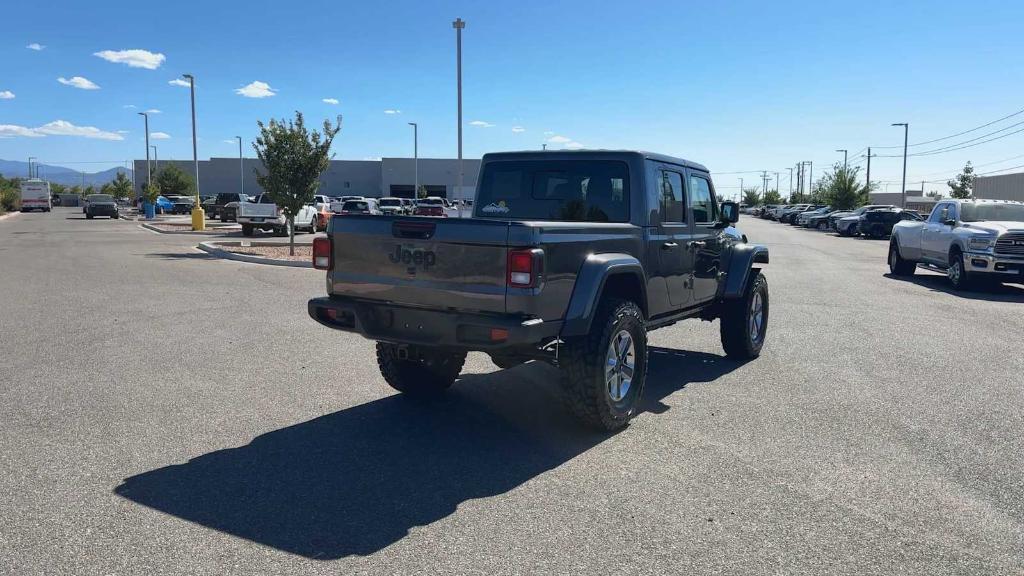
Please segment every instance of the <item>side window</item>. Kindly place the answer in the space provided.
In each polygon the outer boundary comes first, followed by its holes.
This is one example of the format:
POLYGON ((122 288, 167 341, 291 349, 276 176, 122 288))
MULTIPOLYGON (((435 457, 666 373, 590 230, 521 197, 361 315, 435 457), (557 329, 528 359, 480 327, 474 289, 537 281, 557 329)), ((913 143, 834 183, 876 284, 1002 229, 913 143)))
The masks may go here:
POLYGON ((683 188, 683 183, 681 174, 661 169, 659 182, 660 188, 660 199, 661 221, 664 223, 680 223, 685 222, 684 215, 683 188))
POLYGON ((690 176, 689 199, 689 203, 694 216, 694 223, 701 224, 713 223, 716 219, 715 208, 715 204, 713 199, 709 181, 703 177, 695 176, 690 176))
POLYGON ((936 223, 940 223, 945 221, 948 210, 948 204, 944 203, 941 203, 936 205, 927 221, 929 222, 936 223))

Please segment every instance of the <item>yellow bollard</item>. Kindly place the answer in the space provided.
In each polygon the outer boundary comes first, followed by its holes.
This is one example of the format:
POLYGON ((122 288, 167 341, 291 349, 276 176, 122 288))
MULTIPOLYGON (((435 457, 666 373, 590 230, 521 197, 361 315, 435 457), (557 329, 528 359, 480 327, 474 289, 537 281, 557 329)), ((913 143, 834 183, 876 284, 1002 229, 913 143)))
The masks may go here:
POLYGON ((191 213, 192 219, 192 231, 205 231, 205 210, 201 207, 195 207, 191 213))

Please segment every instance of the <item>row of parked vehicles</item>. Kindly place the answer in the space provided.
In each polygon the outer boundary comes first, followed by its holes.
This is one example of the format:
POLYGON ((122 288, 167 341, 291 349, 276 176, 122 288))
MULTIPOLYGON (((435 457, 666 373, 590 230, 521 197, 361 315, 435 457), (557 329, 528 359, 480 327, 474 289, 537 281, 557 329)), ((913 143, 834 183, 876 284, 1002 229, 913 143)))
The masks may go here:
POLYGON ((904 221, 920 221, 924 219, 918 211, 899 208, 893 205, 868 205, 852 210, 835 210, 826 205, 803 204, 793 205, 769 205, 752 209, 751 212, 759 217, 806 228, 835 232, 842 236, 862 236, 870 238, 884 238, 889 237, 895 224, 904 221))

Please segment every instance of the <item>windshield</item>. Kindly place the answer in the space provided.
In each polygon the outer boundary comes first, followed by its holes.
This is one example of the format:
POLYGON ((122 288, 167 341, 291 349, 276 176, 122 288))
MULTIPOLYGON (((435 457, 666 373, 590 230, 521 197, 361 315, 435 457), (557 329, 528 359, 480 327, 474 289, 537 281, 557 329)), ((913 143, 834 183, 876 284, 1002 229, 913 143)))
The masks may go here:
POLYGON ((510 218, 564 221, 627 222, 629 215, 628 204, 629 194, 627 165, 620 161, 588 160, 566 160, 561 162, 543 161, 521 161, 493 162, 486 165, 476 203, 475 216, 486 218, 510 218))
POLYGON ((87 198, 89 202, 113 202, 113 197, 109 195, 101 194, 97 194, 95 195, 91 195, 87 198))
POLYGON ((995 221, 1011 221, 1024 222, 1024 204, 996 203, 963 203, 961 206, 961 221, 966 222, 995 221))
POLYGON ((402 201, 397 198, 385 198, 380 200, 379 204, 383 207, 393 207, 402 205, 402 201))

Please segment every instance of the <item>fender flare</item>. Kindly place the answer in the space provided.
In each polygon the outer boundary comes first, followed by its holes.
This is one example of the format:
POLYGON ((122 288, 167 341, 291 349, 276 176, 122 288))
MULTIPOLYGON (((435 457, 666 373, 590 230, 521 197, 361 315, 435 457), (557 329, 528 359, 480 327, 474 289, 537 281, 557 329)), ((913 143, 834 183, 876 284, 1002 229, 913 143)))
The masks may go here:
POLYGON ((732 245, 727 263, 725 264, 726 278, 720 294, 720 299, 730 299, 742 297, 754 264, 769 264, 769 252, 766 246, 755 244, 745 244, 737 243, 732 245))
POLYGON ((646 277, 640 261, 632 255, 621 253, 606 253, 589 255, 580 267, 566 312, 561 333, 563 337, 584 335, 589 332, 594 315, 598 306, 608 279, 613 276, 628 275, 635 277, 640 287, 637 303, 646 314, 647 308, 646 277))

